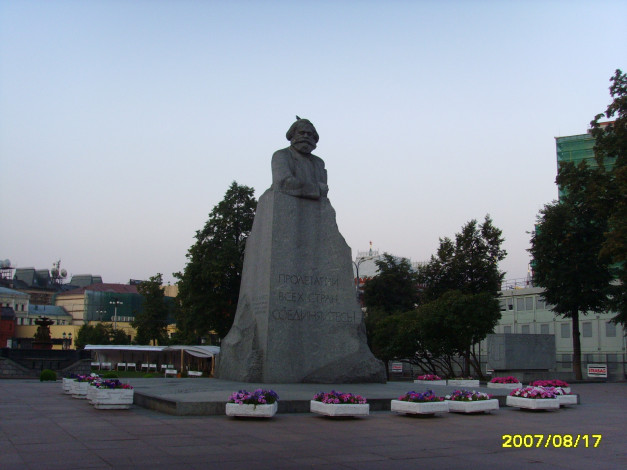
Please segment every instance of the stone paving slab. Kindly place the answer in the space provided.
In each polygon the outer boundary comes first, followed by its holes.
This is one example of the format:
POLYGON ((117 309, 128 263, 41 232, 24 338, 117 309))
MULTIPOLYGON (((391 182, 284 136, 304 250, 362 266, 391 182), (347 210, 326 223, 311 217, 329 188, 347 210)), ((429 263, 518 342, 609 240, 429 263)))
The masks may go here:
MULTIPOLYGON (((177 416, 157 412, 134 405, 128 410, 96 410, 84 400, 78 400, 62 393, 61 383, 41 382, 34 380, 0 380, 0 466, 1 470, 60 469, 283 469, 442 469, 493 468, 520 469, 581 469, 610 470, 627 468, 627 383, 575 384, 574 391, 583 397, 580 405, 556 411, 525 411, 506 407, 488 414, 470 415, 449 413, 430 417, 414 417, 398 415, 386 411, 374 412, 368 417, 352 419, 333 419, 306 413, 279 413, 272 419, 240 419, 223 416, 177 416), (589 435, 589 445, 576 448, 553 446, 503 448, 503 435, 589 435), (593 433, 603 436, 597 448, 593 448, 593 433)), ((189 384, 182 379, 177 385, 164 387, 171 392, 178 387, 191 391, 204 384, 189 384)), ((362 393, 363 389, 342 387, 348 391, 362 393)), ((159 387, 146 383, 137 389, 159 387)), ((308 395, 310 390, 295 390, 308 395)))

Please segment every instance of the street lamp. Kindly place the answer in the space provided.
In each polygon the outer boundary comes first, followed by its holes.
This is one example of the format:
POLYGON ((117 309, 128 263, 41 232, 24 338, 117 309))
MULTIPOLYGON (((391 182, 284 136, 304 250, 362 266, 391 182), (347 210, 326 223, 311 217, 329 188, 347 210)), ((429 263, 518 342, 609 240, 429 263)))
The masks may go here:
POLYGON ((371 260, 375 257, 371 256, 368 256, 359 258, 357 262, 353 261, 353 265, 355 266, 356 272, 356 295, 358 302, 359 300, 359 286, 360 282, 359 271, 359 266, 365 261, 371 260))
POLYGON ((109 302, 110 304, 114 305, 114 330, 117 329, 117 306, 119 305, 123 305, 123 302, 119 300, 116 298, 113 299, 113 300, 109 302))
POLYGON ((63 350, 67 350, 71 348, 70 347, 72 340, 72 333, 70 332, 67 336, 65 332, 63 332, 62 337, 62 348, 63 350))

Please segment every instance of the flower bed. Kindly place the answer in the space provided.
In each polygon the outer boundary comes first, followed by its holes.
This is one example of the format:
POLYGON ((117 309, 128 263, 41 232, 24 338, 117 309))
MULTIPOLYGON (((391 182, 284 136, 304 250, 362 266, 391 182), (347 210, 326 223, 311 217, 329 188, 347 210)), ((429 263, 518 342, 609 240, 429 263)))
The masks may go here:
POLYGON ((487 385, 488 388, 513 389, 521 388, 523 386, 516 377, 510 376, 505 377, 494 377, 487 385))
POLYGON ((252 392, 248 392, 244 390, 232 393, 226 405, 226 416, 251 417, 260 417, 269 418, 275 415, 278 409, 278 401, 279 397, 277 393, 271 390, 258 389, 252 392))
POLYGON ((561 380, 555 379, 550 380, 537 380, 530 383, 529 387, 559 387, 563 389, 567 393, 571 393, 570 385, 566 382, 561 380))
POLYGON ((92 374, 88 375, 78 375, 73 381, 70 386, 70 392, 73 398, 82 399, 86 399, 88 390, 90 383, 100 379, 97 374, 92 374))
POLYGON ((133 387, 129 384, 123 383, 116 379, 106 379, 92 382, 87 397, 91 403, 97 409, 128 409, 132 405, 134 397, 134 392, 133 387))
POLYGON ((364 397, 350 393, 344 393, 332 390, 331 392, 322 392, 315 394, 313 398, 310 402, 310 410, 311 412, 328 416, 365 416, 369 415, 369 405, 364 397))
POLYGON ((423 393, 418 393, 413 391, 408 392, 397 399, 391 401, 391 411, 406 414, 426 414, 430 415, 439 412, 448 412, 448 405, 442 397, 438 397, 430 390, 423 393))
POLYGON ((542 387, 553 392, 556 396, 559 402, 560 406, 578 405, 578 396, 572 394, 563 387, 542 387))
POLYGON ((483 412, 487 412, 500 409, 499 408, 498 400, 492 398, 492 396, 482 392, 463 390, 456 390, 445 397, 448 402, 448 407, 450 412, 474 413, 483 412))
POLYGON ((447 381, 436 375, 430 374, 422 375, 417 377, 414 381, 414 383, 422 384, 427 385, 446 385, 446 382, 447 381))
POLYGON ((559 409, 560 404, 554 391, 540 387, 525 387, 513 391, 507 396, 506 401, 507 406, 538 410, 539 409, 559 409))

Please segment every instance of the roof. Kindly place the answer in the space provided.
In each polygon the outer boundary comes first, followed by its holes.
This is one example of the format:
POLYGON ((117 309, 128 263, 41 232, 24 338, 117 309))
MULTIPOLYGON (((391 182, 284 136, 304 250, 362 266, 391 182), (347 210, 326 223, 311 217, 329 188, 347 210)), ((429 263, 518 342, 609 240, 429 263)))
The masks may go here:
POLYGON ((152 346, 130 345, 86 345, 84 349, 86 350, 117 351, 139 351, 154 352, 182 350, 191 355, 198 357, 212 357, 220 352, 220 347, 216 346, 172 345, 174 346, 152 346))
POLYGON ((87 291, 103 292, 107 292, 121 294, 138 294, 137 287, 138 286, 125 284, 99 283, 71 290, 58 294, 58 297, 61 297, 65 295, 73 295, 82 294, 87 291))
POLYGON ((59 306, 45 305, 37 305, 29 304, 29 308, 28 311, 29 315, 59 316, 71 316, 65 309, 59 306))
POLYGON ((30 297, 29 294, 28 294, 15 290, 4 287, 0 287, 0 294, 6 295, 10 295, 22 297, 30 297))

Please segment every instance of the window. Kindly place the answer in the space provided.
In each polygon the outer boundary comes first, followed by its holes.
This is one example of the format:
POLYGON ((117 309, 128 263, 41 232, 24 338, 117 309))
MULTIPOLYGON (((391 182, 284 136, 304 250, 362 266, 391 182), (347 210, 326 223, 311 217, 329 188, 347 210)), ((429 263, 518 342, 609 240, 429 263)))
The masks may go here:
POLYGON ((512 330, 511 326, 504 326, 503 331, 504 334, 511 334, 512 330))
POLYGON ((594 356, 594 354, 585 354, 584 357, 585 363, 590 364, 590 363, 594 363, 596 362, 594 356))
POLYGON ((517 298, 516 301, 516 310, 519 311, 524 311, 525 307, 525 303, 524 298, 517 298))
POLYGON ((616 337, 616 324, 615 324, 611 322, 606 322, 606 337, 616 337))
POLYGON ((588 338, 592 337, 592 323, 590 322, 583 322, 582 325, 582 335, 584 338, 588 338))
POLYGON ((608 368, 608 370, 616 370, 618 365, 618 355, 616 354, 607 354, 606 356, 606 360, 608 368))
POLYGON ((549 324, 541 324, 540 327, 540 333, 543 334, 549 334, 549 324))
POLYGON ((525 300, 525 310, 529 311, 533 311, 533 297, 526 297, 525 300))
POLYGON ((528 325, 522 325, 521 329, 521 333, 524 334, 529 334, 530 332, 530 326, 528 325))
POLYGON ((536 299, 536 310, 545 310, 546 308, 546 303, 544 299, 543 299, 539 296, 537 296, 536 299))
POLYGON ((560 326, 560 333, 561 338, 570 338, 571 336, 570 332, 571 334, 570 324, 568 323, 562 323, 560 326))

